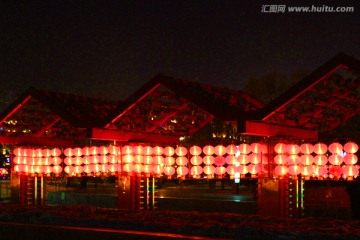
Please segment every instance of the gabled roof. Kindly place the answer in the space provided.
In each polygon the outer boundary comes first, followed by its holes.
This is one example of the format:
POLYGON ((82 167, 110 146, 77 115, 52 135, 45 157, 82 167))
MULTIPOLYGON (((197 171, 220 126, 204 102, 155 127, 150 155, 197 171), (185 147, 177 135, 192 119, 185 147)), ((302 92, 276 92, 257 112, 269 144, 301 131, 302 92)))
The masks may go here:
POLYGON ((16 136, 23 135, 34 137, 63 138, 78 138, 85 137, 85 128, 101 126, 108 113, 114 110, 116 106, 116 102, 107 101, 93 98, 40 90, 33 88, 29 88, 12 104, 0 114, 0 125, 4 136, 16 136))
POLYGON ((142 87, 129 98, 122 103, 114 113, 109 116, 108 123, 105 128, 112 129, 118 129, 125 132, 136 132, 153 133, 165 135, 175 135, 179 136, 190 135, 195 132, 215 118, 228 122, 235 122, 242 115, 256 111, 265 105, 241 91, 222 88, 187 80, 169 77, 162 75, 158 75, 142 87))
POLYGON ((258 112, 256 120, 266 123, 305 129, 314 130, 321 132, 331 131, 360 112, 360 61, 342 53, 337 55, 275 99, 258 112))

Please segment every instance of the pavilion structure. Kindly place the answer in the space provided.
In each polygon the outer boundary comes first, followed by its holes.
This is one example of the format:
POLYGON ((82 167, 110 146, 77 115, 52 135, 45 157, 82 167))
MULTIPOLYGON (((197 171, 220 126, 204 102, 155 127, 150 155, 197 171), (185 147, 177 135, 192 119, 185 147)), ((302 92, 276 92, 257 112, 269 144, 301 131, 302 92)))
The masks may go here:
POLYGON ((118 178, 119 187, 118 208, 137 210, 154 208, 155 179, 164 176, 168 178, 239 178, 248 177, 258 179, 259 213, 267 214, 269 200, 274 202, 277 215, 284 217, 299 217, 302 213, 302 186, 305 179, 351 179, 358 176, 356 139, 345 139, 320 143, 322 134, 330 132, 359 115, 360 107, 360 61, 345 54, 339 54, 314 71, 302 80, 267 105, 241 91, 222 88, 187 80, 157 75, 127 99, 123 101, 110 101, 30 88, 0 114, 0 143, 12 145, 11 183, 14 199, 26 204, 44 204, 46 194, 45 183, 49 177, 114 175, 118 178), (220 141, 217 145, 205 144, 187 145, 183 138, 191 137, 214 120, 219 120, 237 130, 238 135, 259 137, 256 142, 235 142, 224 146, 220 141), (277 183, 277 191, 273 192, 264 190, 269 182, 277 183))

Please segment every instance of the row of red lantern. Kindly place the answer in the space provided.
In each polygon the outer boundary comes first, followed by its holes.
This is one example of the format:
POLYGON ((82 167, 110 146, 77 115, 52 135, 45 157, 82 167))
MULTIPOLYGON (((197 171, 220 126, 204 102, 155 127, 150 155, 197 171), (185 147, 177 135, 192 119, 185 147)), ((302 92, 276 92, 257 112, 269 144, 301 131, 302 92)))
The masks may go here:
POLYGON ((287 166, 280 165, 275 167, 275 173, 279 176, 283 176, 288 174, 292 176, 296 176, 300 174, 303 176, 310 177, 322 177, 326 178, 329 177, 333 177, 340 178, 342 175, 344 178, 349 177, 354 177, 359 176, 359 167, 354 165, 334 166, 328 166, 330 167, 322 166, 299 166, 297 165, 287 166))
POLYGON ((14 149, 13 152, 14 155, 20 157, 58 157, 60 156, 62 152, 59 148, 47 149, 39 149, 23 148, 19 147, 14 149))
POLYGON ((279 143, 275 145, 274 149, 276 153, 280 154, 284 154, 286 153, 295 155, 300 153, 305 154, 310 154, 314 153, 320 155, 324 154, 328 151, 333 154, 339 154, 343 152, 344 151, 347 153, 353 154, 357 152, 359 147, 356 143, 352 142, 347 142, 347 143, 343 145, 337 142, 333 142, 335 143, 331 143, 328 147, 326 144, 322 143, 318 143, 314 144, 306 143, 300 145, 296 144, 291 144, 279 143))
MULTIPOLYGON (((132 173, 144 173, 160 175, 163 174, 167 176, 171 176, 175 174, 179 176, 187 176, 189 173, 193 176, 198 176, 202 174, 211 175, 221 175, 228 174, 233 176, 237 173, 241 174, 245 174, 249 173, 253 175, 257 174, 261 172, 261 165, 252 164, 248 165, 233 166, 233 165, 227 167, 221 166, 215 167, 211 165, 207 165, 203 167, 199 166, 194 166, 189 169, 188 167, 184 166, 173 167, 173 166, 148 165, 138 164, 126 164, 122 165, 116 164, 88 164, 90 165, 72 166, 65 166, 64 172, 70 175, 78 175, 84 173, 89 174, 93 173, 97 174, 104 173, 109 173, 114 174, 119 172, 132 173)), ((20 164, 14 167, 15 172, 23 173, 42 174, 48 174, 53 173, 60 174, 64 169, 60 166, 26 165, 20 164)))
POLYGON ((329 163, 333 165, 340 165, 344 163, 349 165, 353 165, 357 163, 358 159, 358 157, 354 154, 350 153, 343 156, 337 154, 333 154, 328 157, 325 155, 318 155, 314 156, 309 154, 305 154, 300 156, 298 155, 288 155, 290 156, 279 154, 281 155, 276 155, 274 159, 274 162, 280 165, 310 165, 315 164, 321 166, 321 165, 325 165, 329 163))
POLYGON ((23 157, 17 156, 13 158, 13 162, 16 164, 29 165, 45 165, 43 166, 49 165, 59 165, 62 163, 62 159, 59 157, 43 157, 45 158, 37 157, 23 157))

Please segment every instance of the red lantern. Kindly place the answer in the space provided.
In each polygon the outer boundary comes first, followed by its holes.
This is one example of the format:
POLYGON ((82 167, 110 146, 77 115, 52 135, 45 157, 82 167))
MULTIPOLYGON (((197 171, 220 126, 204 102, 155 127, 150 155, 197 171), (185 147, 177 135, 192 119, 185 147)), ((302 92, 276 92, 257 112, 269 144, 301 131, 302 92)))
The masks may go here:
POLYGON ((205 156, 203 159, 204 164, 209 165, 213 164, 215 160, 216 159, 212 156, 205 156))
POLYGON ((314 153, 318 154, 319 155, 325 154, 327 152, 327 148, 326 144, 322 143, 316 143, 314 146, 314 153))
POLYGON ((207 155, 213 155, 214 153, 214 147, 210 145, 206 145, 203 149, 204 154, 207 155))
POLYGON ((251 164, 248 166, 248 170, 250 174, 255 175, 259 173, 260 171, 260 166, 256 164, 251 164))
POLYGON ((300 148, 301 153, 305 154, 309 154, 313 153, 314 149, 314 146, 312 144, 308 143, 305 143, 301 145, 300 148))
POLYGON ((108 154, 109 153, 108 148, 107 146, 101 146, 97 149, 99 150, 99 154, 104 155, 108 154))
POLYGON ((240 155, 238 158, 238 162, 243 165, 245 165, 249 163, 250 161, 250 159, 248 155, 240 155))
POLYGON ((352 165, 348 165, 344 167, 343 170, 343 174, 347 177, 355 177, 359 175, 359 170, 357 166, 352 165))
POLYGON ((139 164, 143 163, 144 157, 145 156, 139 155, 135 155, 134 158, 134 162, 135 164, 139 164))
POLYGON ((328 170, 327 167, 323 166, 315 166, 314 169, 314 174, 319 177, 324 177, 326 178, 328 174, 328 170))
POLYGON ((91 164, 92 162, 92 157, 90 156, 84 156, 83 159, 83 163, 86 164, 91 164))
POLYGON ((214 149, 214 153, 218 156, 222 156, 226 154, 226 148, 222 145, 217 145, 214 149))
POLYGON ((174 165, 175 161, 176 160, 172 157, 165 157, 164 160, 164 165, 170 166, 174 165))
POLYGON ((328 158, 324 155, 316 155, 314 161, 314 163, 320 166, 322 165, 326 165, 328 161, 328 158))
POLYGON ((241 154, 249 154, 251 152, 251 148, 249 144, 243 143, 244 144, 240 144, 238 147, 238 149, 241 154))
POLYGON ((343 159, 344 159, 344 162, 349 165, 353 165, 357 163, 358 159, 358 158, 355 154, 349 153, 350 154, 346 154, 343 159))
POLYGON ((53 165, 52 172, 56 174, 60 174, 62 172, 63 168, 61 166, 55 165, 54 167, 53 165))
POLYGON ((303 154, 300 158, 300 161, 302 165, 312 165, 314 161, 314 157, 312 155, 306 154, 304 156, 303 154))
POLYGON ((226 171, 225 167, 221 166, 219 166, 215 168, 215 174, 220 175, 222 175, 226 173, 226 171))
POLYGON ((291 165, 295 165, 300 164, 300 157, 297 155, 291 155, 286 158, 287 160, 287 164, 291 165))
POLYGON ((220 166, 224 165, 225 163, 225 158, 221 156, 217 156, 216 158, 215 156, 214 163, 215 165, 220 166))
POLYGON ((344 160, 343 157, 337 154, 333 154, 329 157, 328 161, 333 165, 340 165, 342 164, 344 160))
MULTIPOLYGON (((151 156, 143 156, 143 163, 146 164, 151 164, 153 163, 153 157, 151 156)), ((155 158, 161 158, 162 160, 156 162, 155 164, 162 164, 163 162, 163 160, 161 156, 158 156, 154 157, 155 158)))
POLYGON ((159 165, 153 165, 153 173, 159 175, 163 173, 163 167, 162 167, 159 165))
POLYGON ((244 165, 240 165, 238 168, 238 172, 243 175, 248 173, 249 171, 248 170, 248 166, 244 165))
POLYGON ((109 145, 107 150, 109 154, 114 155, 120 155, 120 148, 119 146, 111 145, 109 145))
POLYGON ((287 146, 287 152, 290 154, 295 155, 299 153, 300 151, 300 147, 296 144, 291 144, 287 146))
POLYGON ((149 174, 153 172, 153 167, 150 165, 144 165, 143 168, 143 172, 149 174))
POLYGON ((98 155, 94 155, 92 156, 91 157, 91 163, 96 164, 100 163, 100 159, 98 155))
POLYGON ((100 158, 100 163, 103 164, 107 164, 109 161, 109 159, 107 155, 102 155, 98 158, 100 158))
POLYGON ((301 167, 297 165, 291 165, 293 166, 289 166, 288 171, 288 173, 292 176, 296 176, 300 174, 301 172, 301 167))
POLYGON ((197 176, 202 174, 203 172, 203 168, 200 166, 193 166, 190 171, 190 174, 194 176, 197 176))
POLYGON ((16 148, 13 150, 13 154, 16 156, 23 156, 24 154, 24 152, 22 148, 16 148))
POLYGON ((256 154, 267 152, 265 151, 264 150, 264 146, 260 143, 253 143, 249 146, 251 147, 251 151, 254 153, 258 153, 256 154))
POLYGON ((233 144, 231 144, 227 146, 226 149, 227 154, 231 155, 235 155, 236 154, 238 150, 236 146, 233 144))
POLYGON ((232 176, 234 176, 237 171, 237 167, 236 167, 232 165, 228 166, 226 169, 226 173, 227 173, 232 176))
POLYGON ((122 158, 122 162, 125 163, 133 163, 134 161, 134 157, 131 155, 124 155, 122 158))
POLYGON ((237 159, 238 158, 233 155, 228 155, 226 158, 226 163, 232 165, 236 165, 234 164, 238 163, 237 159))
POLYGON ((331 143, 328 148, 329 151, 334 154, 338 154, 342 153, 343 148, 341 144, 337 142, 333 142, 335 143, 331 143))
POLYGON ((91 154, 90 147, 86 146, 87 147, 82 148, 82 154, 85 156, 90 156, 91 154))
POLYGON ((128 163, 126 165, 125 163, 122 167, 123 172, 125 172, 129 173, 133 171, 133 165, 128 163))
POLYGON ((90 155, 97 155, 98 153, 98 147, 97 146, 93 146, 91 147, 90 148, 90 155))
POLYGON ((154 148, 153 146, 153 154, 156 155, 162 155, 164 151, 164 149, 163 148, 159 146, 155 146, 154 148))
POLYGON ((277 143, 274 147, 275 152, 279 154, 281 154, 286 153, 287 147, 288 146, 284 143, 277 143))
POLYGON ((165 166, 163 171, 165 175, 170 176, 174 175, 175 173, 175 168, 171 166, 165 166))
POLYGON ((213 175, 215 171, 215 167, 211 165, 208 165, 203 168, 205 174, 209 175, 213 175))
POLYGON ((192 157, 190 161, 192 165, 200 165, 203 161, 202 157, 196 155, 192 157))
POLYGON ((184 176, 188 174, 189 173, 189 169, 188 168, 184 166, 181 166, 176 169, 177 175, 184 176))
POLYGON ((359 147, 357 146, 359 145, 353 142, 349 142, 344 145, 344 149, 347 153, 351 153, 353 154, 357 152, 359 147))
POLYGON ((181 166, 182 165, 187 165, 188 163, 188 159, 185 157, 178 157, 176 160, 177 165, 181 166))
POLYGON ((164 154, 169 157, 173 156, 175 153, 175 151, 173 147, 167 146, 169 147, 165 147, 164 150, 164 154))
POLYGON ((287 157, 284 155, 276 155, 274 159, 275 163, 281 165, 288 163, 287 162, 287 157))
POLYGON ((133 148, 131 146, 127 145, 123 146, 121 149, 121 153, 124 155, 128 155, 133 153, 133 148))
POLYGON ((185 156, 187 154, 187 150, 186 148, 182 146, 178 146, 175 150, 176 155, 180 157, 185 156))
POLYGON ((279 176, 283 176, 287 174, 288 172, 288 168, 286 166, 278 165, 280 166, 276 166, 274 172, 279 176))
POLYGON ((301 169, 301 174, 304 176, 310 176, 312 175, 314 171, 312 166, 303 166, 301 169))
POLYGON ((152 155, 153 153, 153 148, 150 146, 147 146, 143 147, 143 154, 146 155, 152 155))
POLYGON ((259 154, 253 153, 249 155, 250 162, 253 164, 257 164, 261 163, 261 155, 259 154))
POLYGON ((70 157, 74 156, 73 149, 71 148, 66 148, 64 151, 64 155, 70 157))
POLYGON ((201 147, 197 146, 192 146, 189 151, 190 151, 190 154, 195 156, 199 156, 202 152, 202 151, 201 147))
POLYGON ((135 173, 139 173, 143 172, 143 165, 141 164, 135 164, 133 167, 133 171, 137 172, 135 173))
POLYGON ((151 159, 153 160, 153 164, 161 165, 164 164, 164 158, 161 156, 155 156, 151 159))
POLYGON ((143 147, 139 145, 135 146, 133 148, 133 154, 138 155, 143 155, 144 153, 143 147))
POLYGON ((330 177, 332 177, 339 178, 343 173, 343 168, 339 166, 331 166, 329 169, 329 174, 331 174, 330 177))

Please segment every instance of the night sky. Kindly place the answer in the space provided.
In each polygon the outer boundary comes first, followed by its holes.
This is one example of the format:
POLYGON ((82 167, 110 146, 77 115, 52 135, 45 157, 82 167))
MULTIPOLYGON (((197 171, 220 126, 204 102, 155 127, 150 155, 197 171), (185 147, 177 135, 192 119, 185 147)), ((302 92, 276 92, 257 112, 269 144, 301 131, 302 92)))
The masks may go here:
MULTIPOLYGON (((243 80, 253 77, 258 77, 271 72, 290 75, 293 71, 302 70, 312 71, 338 53, 343 52, 360 59, 360 1, 332 1, 330 5, 324 1, 317 1, 316 6, 351 6, 355 8, 354 13, 261 13, 262 6, 267 4, 276 5, 279 1, 218 1, 204 0, 124 1, 62 1, 10 1, 1 0, 0 10, 1 54, 0 70, 1 86, 0 91, 2 100, 16 97, 30 86, 43 89, 118 100, 126 98, 157 74, 162 73, 170 76, 184 78, 229 88, 242 89, 243 80)), ((285 6, 312 6, 304 1, 288 1, 285 6)))

